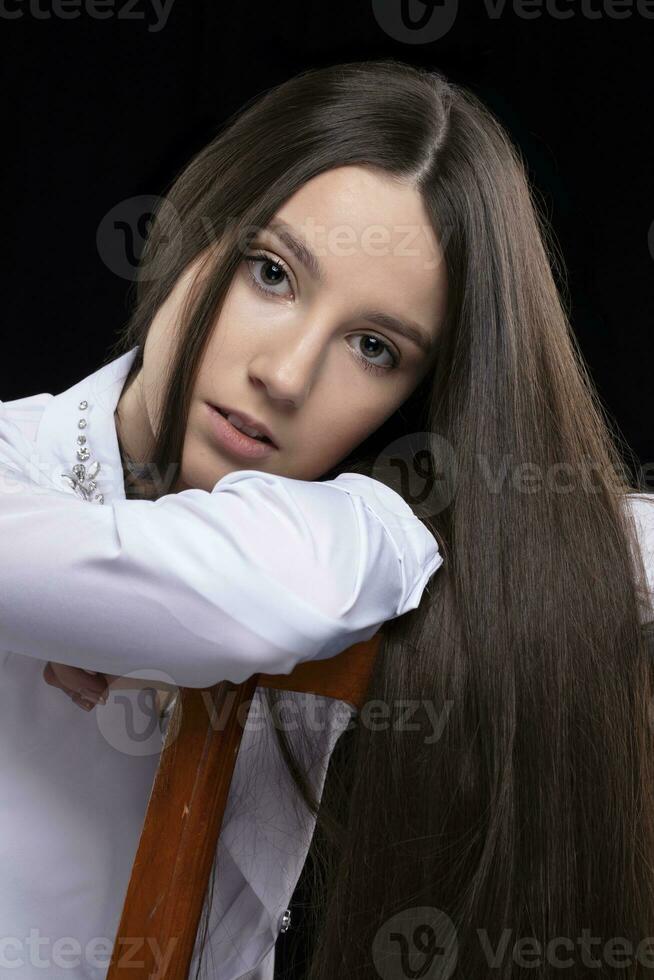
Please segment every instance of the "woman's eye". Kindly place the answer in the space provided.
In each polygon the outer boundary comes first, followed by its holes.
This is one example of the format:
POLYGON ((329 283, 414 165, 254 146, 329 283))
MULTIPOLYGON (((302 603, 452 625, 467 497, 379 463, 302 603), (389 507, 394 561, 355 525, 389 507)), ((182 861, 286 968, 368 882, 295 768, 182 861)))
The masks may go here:
POLYGON ((358 351, 355 351, 355 355, 365 369, 377 373, 382 373, 393 369, 399 365, 399 358, 389 345, 374 335, 363 333, 354 336, 364 338, 368 341, 373 341, 375 346, 374 351, 367 351, 368 356, 373 357, 375 363, 365 359, 358 351), (387 354, 390 359, 390 363, 377 363, 380 359, 380 351, 387 354))
POLYGON ((281 260, 269 256, 262 252, 244 256, 251 282, 258 290, 267 295, 283 295, 273 288, 286 280, 290 285, 290 276, 286 266, 281 260), (257 265, 261 267, 256 274, 252 271, 257 265), (260 278, 261 274, 263 282, 260 278))

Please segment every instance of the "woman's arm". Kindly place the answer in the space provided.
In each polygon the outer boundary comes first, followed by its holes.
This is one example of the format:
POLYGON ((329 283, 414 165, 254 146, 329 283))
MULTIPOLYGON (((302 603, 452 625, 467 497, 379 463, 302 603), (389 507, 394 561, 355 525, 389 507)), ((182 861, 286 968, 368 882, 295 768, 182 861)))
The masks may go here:
POLYGON ((256 672, 289 673, 299 661, 334 656, 353 643, 370 638, 387 619, 394 618, 409 592, 426 580, 442 561, 433 536, 415 519, 425 537, 422 561, 404 559, 381 519, 356 492, 343 492, 347 480, 312 483, 251 470, 229 473, 210 492, 194 489, 152 500, 120 500, 100 506, 32 480, 18 465, 19 457, 10 443, 17 427, 0 416, 0 649, 120 676, 139 670, 143 678, 165 672, 171 685, 206 688, 224 679, 239 683, 256 672))

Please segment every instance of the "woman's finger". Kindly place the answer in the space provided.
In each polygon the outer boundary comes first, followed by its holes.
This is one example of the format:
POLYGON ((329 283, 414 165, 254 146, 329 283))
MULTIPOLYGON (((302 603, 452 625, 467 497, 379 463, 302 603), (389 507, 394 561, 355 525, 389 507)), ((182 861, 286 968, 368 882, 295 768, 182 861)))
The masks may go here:
POLYGON ((43 674, 45 681, 54 686, 78 691, 85 690, 90 694, 99 695, 103 694, 107 688, 107 681, 101 673, 93 675, 84 669, 53 662, 49 662, 43 674))
POLYGON ((70 696, 74 703, 75 703, 84 710, 89 711, 95 707, 95 703, 82 697, 78 692, 72 692, 70 696))
POLYGON ((84 688, 81 688, 79 692, 82 698, 93 703, 100 703, 104 704, 107 700, 107 696, 106 692, 102 692, 98 693, 84 688))
POLYGON ((90 673, 80 668, 72 668, 65 665, 48 662, 43 671, 43 678, 49 685, 59 688, 79 706, 88 711, 98 703, 105 704, 107 700, 107 686, 106 681, 100 679, 103 675, 99 675, 97 681, 91 680, 90 673))

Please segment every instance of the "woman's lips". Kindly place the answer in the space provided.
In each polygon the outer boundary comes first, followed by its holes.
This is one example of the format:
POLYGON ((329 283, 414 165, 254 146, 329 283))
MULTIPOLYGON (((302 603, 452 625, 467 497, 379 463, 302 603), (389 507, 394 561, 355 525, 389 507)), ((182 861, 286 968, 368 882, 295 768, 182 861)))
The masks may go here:
MULTIPOLYGON (((234 408, 224 405, 213 404, 213 406, 223 417, 228 418, 232 414, 236 416, 246 429, 253 429, 256 433, 255 437, 259 436, 263 437, 263 441, 268 441, 278 448, 276 442, 267 426, 261 421, 250 416, 246 413, 237 408, 234 408)), ((245 433, 249 435, 252 433, 245 433)))
POLYGON ((207 403, 210 430, 214 440, 221 448, 244 459, 260 459, 266 457, 276 450, 276 446, 269 442, 256 439, 247 435, 239 430, 228 421, 215 406, 207 403))

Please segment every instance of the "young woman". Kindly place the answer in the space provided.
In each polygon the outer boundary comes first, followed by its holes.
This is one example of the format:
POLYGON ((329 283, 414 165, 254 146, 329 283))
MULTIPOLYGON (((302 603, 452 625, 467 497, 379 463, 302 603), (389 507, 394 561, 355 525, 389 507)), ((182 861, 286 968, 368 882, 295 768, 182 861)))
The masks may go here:
POLYGON ((314 844, 316 941, 307 975, 312 980, 352 976, 559 977, 563 944, 575 975, 641 976, 648 970, 646 939, 654 932, 654 777, 649 713, 653 678, 648 643, 654 585, 654 511, 642 485, 633 485, 574 341, 547 257, 548 230, 537 215, 521 161, 499 124, 471 94, 433 73, 388 60, 306 71, 249 105, 195 158, 171 186, 143 251, 135 308, 112 361, 59 396, 37 395, 2 405, 0 625, 3 769, 1 921, 20 977, 37 977, 30 928, 47 933, 44 956, 63 956, 53 937, 77 937, 77 946, 47 976, 103 977, 158 757, 136 738, 144 691, 242 680, 256 672, 288 672, 302 659, 328 657, 382 629, 383 640, 367 696, 387 708, 382 725, 322 698, 320 724, 306 703, 293 715, 294 731, 271 723, 246 728, 193 967, 210 978, 272 977, 274 943, 305 858, 322 798, 314 844), (60 695, 107 687, 110 699, 87 716, 60 695), (329 778, 323 790, 327 761, 345 727, 329 778), (615 936, 630 948, 616 967, 615 936), (271 441, 238 435, 244 424, 271 441))

